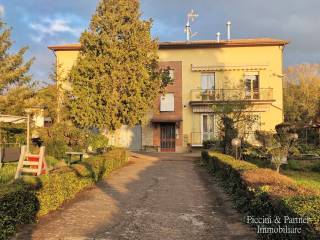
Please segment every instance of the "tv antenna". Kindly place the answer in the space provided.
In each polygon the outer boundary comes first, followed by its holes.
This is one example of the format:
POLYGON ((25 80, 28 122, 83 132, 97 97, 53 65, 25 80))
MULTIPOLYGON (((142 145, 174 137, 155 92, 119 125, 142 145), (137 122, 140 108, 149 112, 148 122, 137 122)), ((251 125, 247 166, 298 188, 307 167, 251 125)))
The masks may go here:
POLYGON ((184 31, 187 35, 187 41, 189 42, 192 38, 198 34, 196 31, 196 33, 192 33, 191 25, 190 24, 195 21, 195 20, 199 15, 195 13, 195 11, 193 9, 188 13, 187 18, 187 23, 184 31))

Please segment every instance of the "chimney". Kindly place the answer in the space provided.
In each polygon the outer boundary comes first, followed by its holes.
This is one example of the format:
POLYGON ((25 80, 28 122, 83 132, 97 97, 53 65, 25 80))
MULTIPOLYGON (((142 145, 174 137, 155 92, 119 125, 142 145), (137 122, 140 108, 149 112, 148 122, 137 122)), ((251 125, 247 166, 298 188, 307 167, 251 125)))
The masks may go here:
POLYGON ((231 39, 231 21, 228 21, 227 24, 227 40, 230 41, 231 39))
POLYGON ((221 34, 222 33, 218 32, 216 34, 218 44, 220 42, 220 38, 221 34))

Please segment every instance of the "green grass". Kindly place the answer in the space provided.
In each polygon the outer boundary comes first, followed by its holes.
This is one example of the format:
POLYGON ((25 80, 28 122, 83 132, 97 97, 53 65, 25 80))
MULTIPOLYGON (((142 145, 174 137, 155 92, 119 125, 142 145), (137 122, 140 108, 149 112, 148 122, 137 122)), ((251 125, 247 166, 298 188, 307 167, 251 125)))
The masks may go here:
POLYGON ((0 184, 5 184, 9 182, 14 179, 14 176, 16 171, 17 165, 16 163, 11 163, 13 164, 4 164, 4 165, 0 170, 0 184))
MULTIPOLYGON (((320 161, 310 160, 303 160, 305 161, 299 160, 289 160, 287 165, 282 165, 281 173, 291 178, 297 182, 298 184, 308 188, 310 188, 320 192, 320 161)), ((272 166, 269 162, 265 161, 260 160, 262 159, 256 158, 249 158, 248 161, 262 168, 272 168, 272 166)))
POLYGON ((308 171, 301 171, 287 170, 283 170, 282 173, 293 179, 299 184, 306 187, 311 188, 315 190, 320 191, 320 173, 316 172, 308 171))
MULTIPOLYGON (((17 167, 17 163, 7 163, 9 164, 4 164, 2 168, 0 168, 0 185, 2 184, 6 184, 13 180, 16 172, 17 167)), ((46 159, 47 164, 49 169, 51 169, 57 164, 64 161, 60 161, 50 156, 47 156, 46 159)))

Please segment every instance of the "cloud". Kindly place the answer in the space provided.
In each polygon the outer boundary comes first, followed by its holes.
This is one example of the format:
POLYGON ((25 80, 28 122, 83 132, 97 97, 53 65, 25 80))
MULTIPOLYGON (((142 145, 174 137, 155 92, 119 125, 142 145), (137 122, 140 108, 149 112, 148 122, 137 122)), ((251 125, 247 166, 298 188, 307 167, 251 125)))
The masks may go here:
POLYGON ((36 34, 31 36, 32 40, 38 43, 42 41, 45 37, 49 36, 49 37, 66 34, 69 34, 75 37, 79 37, 83 29, 84 28, 78 27, 73 27, 72 18, 67 19, 63 18, 55 17, 57 18, 46 18, 42 20, 41 19, 39 23, 30 23, 29 26, 32 30, 36 32, 36 34))
POLYGON ((5 7, 4 6, 0 4, 0 16, 4 16, 5 12, 5 7))

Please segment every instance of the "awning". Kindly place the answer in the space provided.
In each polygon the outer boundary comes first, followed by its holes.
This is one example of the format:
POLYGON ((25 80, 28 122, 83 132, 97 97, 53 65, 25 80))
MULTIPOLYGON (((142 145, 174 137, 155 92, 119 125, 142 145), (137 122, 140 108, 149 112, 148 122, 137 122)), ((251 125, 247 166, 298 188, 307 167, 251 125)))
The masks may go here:
POLYGON ((25 123, 27 119, 27 117, 19 116, 8 115, 4 115, 0 114, 0 122, 9 123, 19 124, 20 123, 25 123))
POLYGON ((182 120, 182 118, 174 117, 153 117, 155 118, 151 119, 151 122, 154 123, 174 123, 181 122, 182 120))
POLYGON ((257 65, 219 65, 213 66, 215 65, 209 66, 199 66, 191 64, 191 70, 194 72, 208 72, 227 71, 255 71, 266 70, 268 66, 267 64, 257 65))

